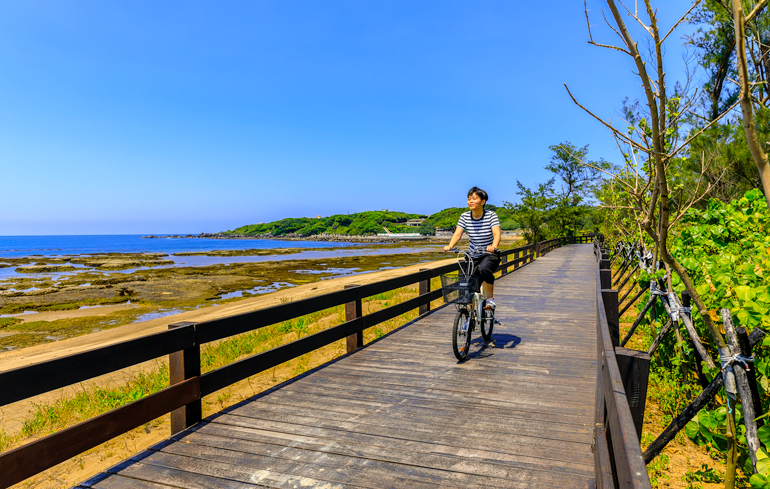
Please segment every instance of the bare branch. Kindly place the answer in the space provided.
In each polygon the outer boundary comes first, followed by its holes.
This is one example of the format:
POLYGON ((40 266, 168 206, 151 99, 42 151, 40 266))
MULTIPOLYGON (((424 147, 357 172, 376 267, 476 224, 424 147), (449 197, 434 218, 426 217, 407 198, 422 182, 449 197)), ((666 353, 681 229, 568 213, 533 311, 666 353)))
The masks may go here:
MULTIPOLYGON (((624 5, 622 1, 618 0, 618 3, 625 9, 629 16, 636 20, 642 27, 644 29, 648 32, 648 34, 652 35, 652 29, 645 24, 644 24, 638 16, 637 12, 633 13, 624 5)), ((635 11, 637 10, 635 6, 635 11)))
POLYGON ((687 16, 701 1, 702 0, 696 0, 691 8, 679 19, 663 37, 660 42, 660 44, 664 43, 667 38, 678 26, 682 21, 684 21, 687 16))
POLYGON ((577 101, 570 91, 566 84, 564 84, 566 90, 574 103, 579 107, 585 111, 604 125, 609 129, 620 136, 626 143, 636 147, 642 151, 649 152, 649 150, 640 145, 634 141, 630 139, 624 135, 610 124, 609 124, 586 108, 577 101))
POLYGON ((613 49, 621 52, 630 56, 630 53, 626 50, 622 48, 620 48, 616 46, 601 44, 591 41, 588 42, 588 43, 595 46, 604 48, 613 49))
POLYGON ((734 104, 724 111, 716 118, 695 133, 688 137, 680 146, 670 153, 669 158, 672 158, 680 151, 685 147, 688 146, 690 142, 704 132, 710 127, 712 126, 733 109, 740 103, 740 100, 734 103, 734 104))
POLYGON ((749 22, 753 20, 761 11, 763 9, 767 6, 768 2, 768 0, 761 0, 754 8, 745 18, 745 22, 749 22))
POLYGON ((625 42, 625 40, 619 31, 608 21, 606 16, 603 10, 602 9, 602 14, 606 24, 612 30, 625 42))
POLYGON ((590 42, 593 42, 592 33, 589 18, 587 6, 587 0, 584 0, 584 11, 586 19, 587 24, 587 28, 589 36, 590 42))

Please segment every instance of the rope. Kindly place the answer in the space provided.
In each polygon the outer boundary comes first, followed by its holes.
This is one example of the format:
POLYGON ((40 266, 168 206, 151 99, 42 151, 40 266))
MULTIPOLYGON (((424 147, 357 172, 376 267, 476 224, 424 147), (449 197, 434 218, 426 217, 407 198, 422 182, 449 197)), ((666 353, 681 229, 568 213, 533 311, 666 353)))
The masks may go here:
POLYGON ((727 366, 730 366, 736 363, 741 363, 746 371, 751 371, 748 363, 752 363, 756 360, 753 353, 749 358, 741 354, 733 354, 723 359, 720 355, 720 360, 722 364, 722 371, 724 371, 727 366))
POLYGON ((667 292, 660 289, 657 283, 657 281, 651 279, 650 284, 650 292, 652 295, 656 295, 667 296, 667 292))
POLYGON ((689 317, 691 316, 692 307, 686 307, 681 305, 678 300, 675 294, 671 293, 667 293, 668 298, 669 308, 671 313, 670 316, 673 322, 679 322, 682 312, 689 317))
POLYGON ((743 364, 747 371, 749 368, 748 363, 754 361, 754 356, 752 353, 751 357, 747 357, 741 354, 731 354, 729 348, 720 348, 719 351, 721 367, 721 370, 723 374, 724 387, 729 397, 735 399, 737 392, 736 384, 732 366, 736 362, 743 364))

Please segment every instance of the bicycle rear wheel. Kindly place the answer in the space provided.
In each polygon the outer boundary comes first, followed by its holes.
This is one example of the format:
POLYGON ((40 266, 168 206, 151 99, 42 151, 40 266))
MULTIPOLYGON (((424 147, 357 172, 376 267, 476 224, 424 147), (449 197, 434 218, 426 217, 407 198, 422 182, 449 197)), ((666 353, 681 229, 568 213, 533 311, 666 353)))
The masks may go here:
POLYGON ((454 321, 453 328, 453 335, 452 342, 454 354, 459 361, 462 361, 466 359, 469 351, 472 326, 468 309, 464 307, 457 311, 454 321))
POLYGON ((482 310, 481 327, 481 334, 484 341, 489 342, 491 339, 494 326, 494 311, 483 308, 482 310))

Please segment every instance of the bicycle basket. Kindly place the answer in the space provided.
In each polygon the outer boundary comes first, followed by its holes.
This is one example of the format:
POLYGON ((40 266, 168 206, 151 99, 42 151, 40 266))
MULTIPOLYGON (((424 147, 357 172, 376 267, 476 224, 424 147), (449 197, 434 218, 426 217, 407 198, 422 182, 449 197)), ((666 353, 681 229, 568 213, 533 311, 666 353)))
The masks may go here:
POLYGON ((459 303, 466 304, 472 302, 472 297, 473 293, 478 291, 479 287, 478 279, 475 275, 466 280, 464 276, 461 281, 458 273, 453 274, 445 274, 440 276, 442 287, 443 298, 445 303, 459 303))

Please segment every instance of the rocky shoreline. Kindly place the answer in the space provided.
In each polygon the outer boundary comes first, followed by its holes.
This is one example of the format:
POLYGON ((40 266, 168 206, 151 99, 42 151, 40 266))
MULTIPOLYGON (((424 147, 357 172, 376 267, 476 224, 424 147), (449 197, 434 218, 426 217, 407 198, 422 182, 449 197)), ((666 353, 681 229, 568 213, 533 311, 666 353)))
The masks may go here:
MULTIPOLYGON (((142 239, 200 238, 209 239, 270 239, 292 241, 314 241, 337 242, 391 243, 399 243, 405 241, 415 241, 415 238, 404 239, 367 235, 353 235, 353 236, 333 234, 324 234, 308 236, 304 236, 293 234, 278 236, 270 234, 236 234, 214 233, 201 233, 197 235, 190 234, 186 235, 166 235, 160 236, 152 235, 142 236, 142 239)), ((427 236, 419 241, 431 238, 427 236)))

